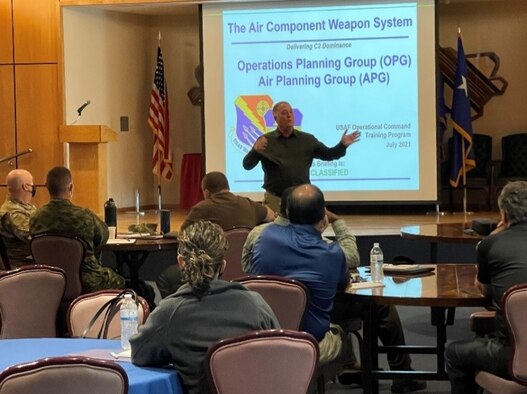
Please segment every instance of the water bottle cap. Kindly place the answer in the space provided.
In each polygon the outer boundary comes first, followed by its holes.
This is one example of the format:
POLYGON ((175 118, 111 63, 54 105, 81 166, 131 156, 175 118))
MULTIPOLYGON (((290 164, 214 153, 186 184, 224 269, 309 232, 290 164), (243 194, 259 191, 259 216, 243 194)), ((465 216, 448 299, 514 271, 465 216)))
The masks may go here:
POLYGON ((373 244, 374 247, 378 247, 379 246, 379 242, 378 244, 377 242, 373 244))
POLYGON ((124 298, 127 299, 131 299, 132 297, 132 295, 128 293, 124 295, 124 298))

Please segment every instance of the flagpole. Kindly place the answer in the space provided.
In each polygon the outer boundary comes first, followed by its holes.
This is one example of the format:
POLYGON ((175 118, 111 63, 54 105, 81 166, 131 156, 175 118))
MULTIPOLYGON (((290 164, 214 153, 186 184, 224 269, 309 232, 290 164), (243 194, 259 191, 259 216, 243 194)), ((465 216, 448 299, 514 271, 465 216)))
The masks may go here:
MULTIPOLYGON (((465 217, 467 214, 467 194, 466 173, 466 145, 465 147, 466 142, 465 138, 462 138, 462 168, 463 190, 463 210, 465 217)), ((458 37, 461 37, 461 28, 459 22, 458 25, 458 37)))
MULTIPOLYGON (((164 159, 164 157, 160 159, 158 155, 157 167, 158 167, 157 173, 158 177, 158 210, 160 214, 162 207, 162 198, 161 177, 161 159, 164 159)), ((160 31, 158 31, 158 43, 159 49, 161 46, 161 41, 162 37, 160 31)), ((158 154, 159 156, 159 151, 158 154)))
POLYGON ((160 213, 162 209, 162 197, 161 180, 160 169, 158 165, 158 209, 160 213))
POLYGON ((456 71, 454 84, 451 120, 454 126, 454 142, 455 142, 454 151, 456 155, 451 172, 451 185, 457 188, 459 185, 459 181, 463 181, 463 210, 465 217, 467 214, 468 191, 467 184, 467 172, 475 167, 475 163, 474 152, 472 148, 472 122, 470 110, 469 86, 469 74, 464 53, 460 27, 458 23, 458 36, 457 40, 458 44, 456 71), (457 153, 461 153, 460 158, 457 153))
POLYGON ((463 211, 466 216, 467 214, 467 198, 466 179, 466 165, 465 157, 466 159, 465 152, 465 141, 466 140, 462 139, 462 170, 463 190, 463 211))

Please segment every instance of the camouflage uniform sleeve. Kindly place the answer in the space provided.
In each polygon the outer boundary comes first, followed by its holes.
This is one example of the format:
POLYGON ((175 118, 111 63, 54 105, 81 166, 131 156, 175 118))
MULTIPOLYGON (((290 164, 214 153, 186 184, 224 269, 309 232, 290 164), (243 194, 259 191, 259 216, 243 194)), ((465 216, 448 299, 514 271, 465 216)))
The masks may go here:
POLYGON ((332 227, 334 231, 336 241, 340 246, 345 256, 348 269, 355 268, 360 265, 360 260, 355 236, 351 235, 344 220, 340 219, 332 223, 332 227))
POLYGON ((106 244, 109 236, 109 232, 106 223, 101 220, 97 215, 91 212, 93 218, 94 224, 94 237, 93 242, 95 250, 99 250, 102 245, 106 244))
POLYGON ((29 236, 29 230, 30 212, 19 209, 14 209, 7 214, 1 219, 4 225, 5 221, 10 222, 10 229, 14 237, 15 237, 22 241, 27 241, 29 236))

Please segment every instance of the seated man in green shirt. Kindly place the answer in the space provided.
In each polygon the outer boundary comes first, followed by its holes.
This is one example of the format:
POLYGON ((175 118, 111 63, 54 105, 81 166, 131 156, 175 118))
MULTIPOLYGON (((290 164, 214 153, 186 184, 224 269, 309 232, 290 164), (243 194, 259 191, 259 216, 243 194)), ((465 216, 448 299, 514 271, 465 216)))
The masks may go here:
POLYGON ((85 257, 81 269, 81 278, 83 293, 87 293, 105 289, 122 289, 125 285, 125 279, 110 268, 102 266, 98 258, 100 247, 106 243, 109 235, 107 225, 91 210, 74 205, 71 201, 73 186, 71 172, 66 167, 56 167, 48 172, 46 186, 50 196, 50 201, 45 205, 37 210, 30 220, 30 234, 35 235, 45 233, 55 233, 72 235, 81 239, 85 246, 85 257))

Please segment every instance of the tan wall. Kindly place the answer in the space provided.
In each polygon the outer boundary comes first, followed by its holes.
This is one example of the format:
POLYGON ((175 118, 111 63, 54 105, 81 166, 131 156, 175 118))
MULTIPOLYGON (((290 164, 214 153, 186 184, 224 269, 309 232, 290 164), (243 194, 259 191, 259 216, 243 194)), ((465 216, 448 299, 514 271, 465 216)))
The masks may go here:
POLYGON ((146 112, 148 104, 145 55, 147 30, 145 17, 108 12, 91 8, 65 8, 63 12, 64 55, 65 71, 65 94, 66 124, 72 124, 78 117, 76 109, 88 99, 92 102, 83 112, 76 125, 102 124, 119 131, 119 116, 129 116, 130 132, 120 133, 117 141, 108 143, 108 194, 115 199, 118 206, 133 206, 135 189, 139 189, 143 196, 153 198, 152 178, 145 163, 150 161, 149 156, 151 148, 145 143, 150 134, 146 124, 146 112))
MULTIPOLYGON (((157 37, 157 32, 161 31, 162 37, 163 53, 165 61, 165 74, 167 79, 170 101, 171 144, 174 155, 174 177, 168 193, 163 192, 164 198, 168 203, 179 203, 180 190, 179 186, 180 178, 180 167, 183 154, 188 153, 201 153, 201 107, 191 105, 186 93, 198 83, 194 76, 194 69, 200 63, 199 54, 199 25, 196 6, 196 13, 177 16, 151 17, 150 22, 151 36, 157 37)), ((150 65, 147 80, 152 81, 155 64, 155 56, 151 55, 150 65)), ((156 42, 152 41, 149 47, 156 47, 156 42)))
POLYGON ((484 115, 473 123, 473 132, 487 134, 493 136, 493 154, 496 159, 501 158, 500 143, 501 136, 514 133, 527 132, 527 112, 525 108, 527 97, 527 74, 524 70, 527 51, 527 3, 523 0, 508 0, 477 3, 459 3, 440 6, 439 44, 443 46, 457 47, 457 25, 461 27, 465 54, 492 51, 499 56, 501 62, 498 74, 508 81, 509 85, 504 95, 492 98, 484 108, 484 115))
POLYGON ((190 15, 150 17, 107 11, 94 7, 64 7, 63 12, 66 122, 70 124, 77 119, 76 109, 88 99, 92 102, 85 110, 76 124, 105 124, 118 132, 120 116, 129 116, 129 132, 119 132, 118 141, 109 144, 108 155, 109 170, 108 179, 108 194, 116 200, 118 207, 133 207, 135 203, 135 194, 138 189, 141 197, 141 205, 157 205, 157 177, 152 174, 152 133, 147 123, 149 101, 156 61, 158 31, 162 36, 162 45, 169 96, 171 132, 171 143, 174 154, 174 177, 170 182, 162 181, 163 203, 175 205, 179 202, 179 166, 183 153, 201 151, 201 139, 200 110, 189 103, 186 93, 196 82, 193 77, 194 67, 199 63, 199 49, 197 12, 190 15))

